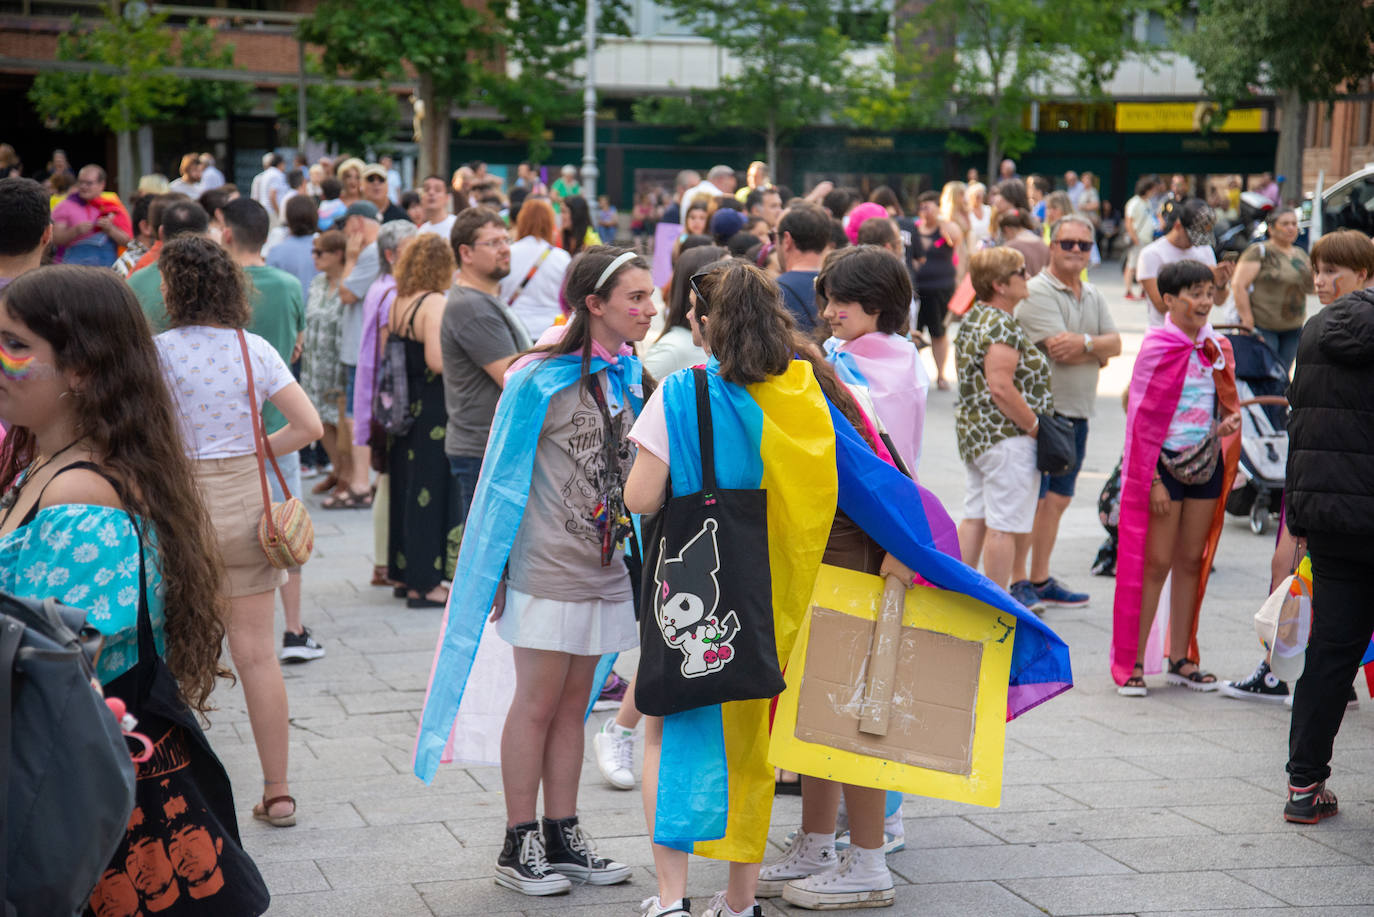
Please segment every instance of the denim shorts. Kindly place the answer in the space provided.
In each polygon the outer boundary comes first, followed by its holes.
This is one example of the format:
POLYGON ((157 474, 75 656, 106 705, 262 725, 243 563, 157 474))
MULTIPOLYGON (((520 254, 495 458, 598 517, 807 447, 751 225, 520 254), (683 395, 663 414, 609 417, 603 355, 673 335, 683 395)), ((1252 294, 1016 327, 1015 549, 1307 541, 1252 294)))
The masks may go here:
POLYGON ((345 404, 346 417, 351 419, 354 415, 354 408, 353 410, 357 371, 357 366, 344 364, 344 368, 346 373, 345 404))
POLYGON ((1039 493, 1041 500, 1050 492, 1071 499, 1075 493, 1076 479, 1080 472, 1085 458, 1088 429, 1088 420, 1084 418, 1072 418, 1056 415, 1072 423, 1075 445, 1075 460, 1070 469, 1061 475, 1042 474, 1039 493))
MULTIPOLYGON (((1186 485, 1173 477, 1161 461, 1157 463, 1157 471, 1169 495, 1171 501, 1181 501, 1185 499, 1213 500, 1221 496, 1223 480, 1223 462, 1220 455, 1212 475, 1207 481, 1200 484, 1186 485)), ((1180 454, 1172 450, 1161 449, 1162 455, 1176 456, 1180 454)))

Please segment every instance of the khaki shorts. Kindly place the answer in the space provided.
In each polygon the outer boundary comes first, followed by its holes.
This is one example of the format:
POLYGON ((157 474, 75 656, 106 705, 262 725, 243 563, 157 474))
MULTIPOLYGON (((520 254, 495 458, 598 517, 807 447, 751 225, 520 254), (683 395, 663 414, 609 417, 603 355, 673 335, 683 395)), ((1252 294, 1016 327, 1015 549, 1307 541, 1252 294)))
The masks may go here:
POLYGON ((1037 468, 1036 441, 1026 434, 999 441, 966 465, 966 480, 964 518, 985 519, 988 529, 1010 533, 1028 533, 1032 530, 1039 494, 1041 475, 1037 468))
POLYGON ((229 597, 233 598, 270 592, 286 582, 288 572, 272 567, 258 539, 258 527, 264 512, 264 507, 256 456, 248 455, 228 458, 199 460, 194 463, 197 482, 216 534, 219 548, 226 570, 229 597))

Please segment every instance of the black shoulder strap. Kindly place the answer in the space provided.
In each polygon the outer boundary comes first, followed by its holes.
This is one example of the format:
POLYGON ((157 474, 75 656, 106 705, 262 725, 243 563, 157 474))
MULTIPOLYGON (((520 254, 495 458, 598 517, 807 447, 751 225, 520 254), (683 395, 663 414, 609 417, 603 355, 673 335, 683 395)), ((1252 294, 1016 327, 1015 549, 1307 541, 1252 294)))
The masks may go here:
MULTIPOLYGON (((14 680, 11 673, 24 631, 24 625, 14 617, 0 616, 0 788, 8 788, 9 768, 12 751, 13 709, 13 692, 14 680)), ((7 916, 17 913, 7 901, 8 843, 0 847, 0 905, 7 916)), ((0 825, 8 825, 8 791, 0 793, 0 825)))
POLYGON ((121 487, 95 463, 87 461, 77 461, 57 469, 44 485, 37 498, 23 518, 19 527, 24 527, 31 523, 36 516, 47 489, 57 477, 70 470, 90 470, 108 480, 122 498, 121 487))
POLYGON ((701 451, 702 485, 703 493, 710 494, 716 490, 713 433, 707 371, 703 368, 698 367, 693 369, 696 399, 699 439, 701 451))

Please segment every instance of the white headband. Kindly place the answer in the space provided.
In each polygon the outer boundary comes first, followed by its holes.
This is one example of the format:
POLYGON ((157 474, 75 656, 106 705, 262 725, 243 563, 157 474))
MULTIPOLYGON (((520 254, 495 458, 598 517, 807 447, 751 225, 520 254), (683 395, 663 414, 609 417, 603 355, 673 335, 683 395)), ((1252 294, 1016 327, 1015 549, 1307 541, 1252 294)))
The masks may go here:
POLYGON ((605 269, 600 276, 594 288, 594 292, 600 291, 611 277, 621 266, 637 257, 636 253, 632 251, 626 251, 614 259, 605 269))

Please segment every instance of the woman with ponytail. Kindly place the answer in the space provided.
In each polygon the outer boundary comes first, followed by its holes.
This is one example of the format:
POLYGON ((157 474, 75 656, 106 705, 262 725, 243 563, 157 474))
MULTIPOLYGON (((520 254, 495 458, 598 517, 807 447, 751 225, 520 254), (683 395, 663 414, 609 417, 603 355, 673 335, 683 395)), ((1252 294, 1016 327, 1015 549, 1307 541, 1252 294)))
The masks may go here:
MULTIPOLYGON (((482 653, 503 641, 513 654, 514 691, 500 731, 499 753, 507 811, 505 842, 496 867, 496 883, 531 896, 567 892, 573 882, 607 886, 629 879, 630 867, 596 856, 577 818, 577 797, 584 750, 584 720, 600 657, 637 646, 638 633, 621 542, 628 531, 621 494, 633 453, 625 437, 643 402, 642 371, 630 344, 643 340, 655 311, 650 266, 634 252, 594 245, 570 262, 563 295, 572 311, 569 324, 547 331, 537 348, 511 366, 497 409, 463 541, 421 725, 415 765, 417 775, 429 782, 441 760, 454 759, 453 739, 468 738, 454 726, 472 670, 488 615, 494 623, 482 653), (535 813, 541 786, 544 806, 542 825, 535 813)), ((492 748, 455 756, 491 760, 492 748)))

